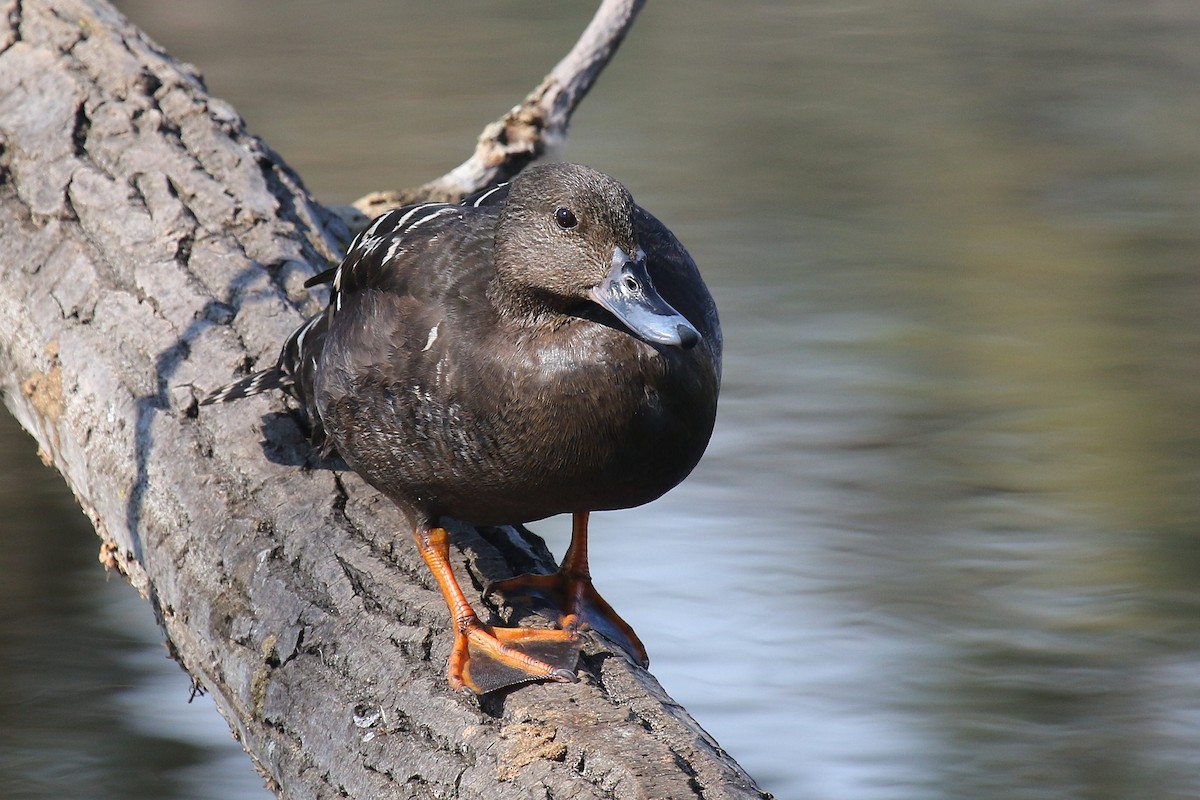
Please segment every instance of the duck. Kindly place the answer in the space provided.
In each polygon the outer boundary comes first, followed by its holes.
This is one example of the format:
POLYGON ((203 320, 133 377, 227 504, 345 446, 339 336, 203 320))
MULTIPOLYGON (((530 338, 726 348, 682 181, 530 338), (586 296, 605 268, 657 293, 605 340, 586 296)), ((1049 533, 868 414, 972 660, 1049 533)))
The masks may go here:
POLYGON ((644 668, 650 662, 640 638, 593 587, 588 561, 588 523, 591 512, 636 507, 656 499, 681 482, 701 460, 714 428, 721 377, 722 336, 716 305, 691 256, 666 226, 639 205, 617 179, 577 163, 531 165, 512 179, 456 203, 429 202, 389 210, 356 236, 340 264, 309 279, 306 286, 330 283, 328 306, 287 337, 276 364, 211 393, 204 405, 279 389, 296 400, 313 445, 326 457, 335 454, 411 519, 417 548, 447 603, 455 637, 447 667, 449 686, 478 694, 529 681, 574 681, 581 632, 593 628, 644 668), (480 526, 519 524, 571 513, 572 540, 556 574, 516 576, 492 585, 487 591, 535 599, 555 609, 557 629, 485 625, 469 602, 452 571, 445 517, 480 526))

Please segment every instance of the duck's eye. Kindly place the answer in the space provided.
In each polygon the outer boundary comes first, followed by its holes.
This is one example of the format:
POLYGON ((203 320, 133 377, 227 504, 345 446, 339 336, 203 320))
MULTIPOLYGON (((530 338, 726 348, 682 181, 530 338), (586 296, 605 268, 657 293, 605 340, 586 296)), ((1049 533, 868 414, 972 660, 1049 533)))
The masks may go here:
POLYGON ((570 229, 575 227, 578 223, 576 216, 570 209, 563 207, 558 207, 555 212, 555 218, 558 225, 564 229, 570 229))

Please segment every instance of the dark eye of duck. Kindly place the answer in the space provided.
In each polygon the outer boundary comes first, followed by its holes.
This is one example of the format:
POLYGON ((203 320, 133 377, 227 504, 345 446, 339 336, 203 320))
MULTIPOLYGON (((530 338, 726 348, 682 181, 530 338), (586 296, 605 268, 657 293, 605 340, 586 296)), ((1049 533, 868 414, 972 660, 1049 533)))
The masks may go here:
POLYGON ((563 207, 558 207, 555 212, 555 218, 558 225, 564 229, 570 229, 575 227, 578 223, 576 216, 570 209, 563 207))

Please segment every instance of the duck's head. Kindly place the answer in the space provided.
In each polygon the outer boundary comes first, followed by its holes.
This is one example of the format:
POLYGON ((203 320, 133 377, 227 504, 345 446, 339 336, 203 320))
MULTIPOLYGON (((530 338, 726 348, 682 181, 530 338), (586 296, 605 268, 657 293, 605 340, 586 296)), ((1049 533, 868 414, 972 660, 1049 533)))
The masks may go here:
POLYGON ((509 306, 526 313, 542 311, 564 312, 588 302, 602 307, 633 335, 650 343, 687 348, 695 346, 701 339, 700 331, 661 297, 648 274, 646 254, 635 238, 633 227, 634 203, 627 189, 611 177, 581 165, 560 163, 531 167, 515 178, 497 223, 495 241, 498 291, 509 306))

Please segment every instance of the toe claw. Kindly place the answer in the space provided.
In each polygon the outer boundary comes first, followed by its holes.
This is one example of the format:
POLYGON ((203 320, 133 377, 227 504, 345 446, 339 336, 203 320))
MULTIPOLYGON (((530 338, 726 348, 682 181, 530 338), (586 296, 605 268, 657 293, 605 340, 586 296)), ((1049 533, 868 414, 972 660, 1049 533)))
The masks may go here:
POLYGON ((577 683, 579 679, 575 671, 559 668, 552 671, 548 677, 558 682, 569 683, 577 683))

